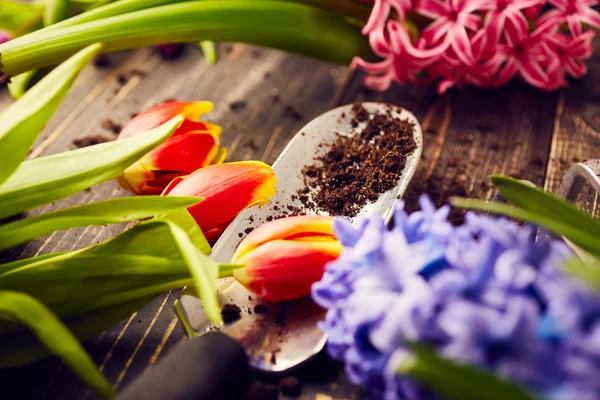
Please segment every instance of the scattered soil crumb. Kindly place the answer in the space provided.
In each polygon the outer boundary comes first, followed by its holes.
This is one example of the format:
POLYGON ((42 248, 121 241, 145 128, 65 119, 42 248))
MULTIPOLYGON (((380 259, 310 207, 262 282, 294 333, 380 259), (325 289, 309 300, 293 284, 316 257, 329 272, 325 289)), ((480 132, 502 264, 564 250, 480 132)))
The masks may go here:
POLYGON ((254 228, 250 227, 248 229, 247 227, 244 231, 244 233, 248 234, 252 232, 254 228))
POLYGON ((269 79, 271 76, 271 72, 268 71, 264 73, 264 79, 269 79))
POLYGON ((355 103, 352 109, 352 110, 354 114, 352 121, 351 120, 352 127, 356 128, 360 122, 362 122, 366 121, 370 119, 370 115, 368 111, 359 103, 355 103))
POLYGON ((376 200, 383 193, 395 187, 406 164, 406 159, 417 147, 414 137, 414 125, 405 120, 393 117, 391 107, 385 113, 372 115, 358 103, 353 106, 352 126, 356 128, 348 135, 339 135, 333 143, 325 144, 329 150, 323 155, 315 158, 315 163, 307 166, 302 171, 305 187, 299 190, 296 195, 306 208, 322 210, 336 216, 355 216, 367 202, 376 200), (359 131, 355 129, 363 122, 366 126, 359 131), (315 192, 309 197, 310 190, 315 192))
POLYGON ((131 78, 135 76, 144 77, 146 74, 146 72, 140 69, 135 68, 130 70, 123 73, 118 74, 117 77, 117 82, 121 85, 125 85, 131 78))
POLYGON ((277 385, 273 384, 266 383, 258 380, 254 380, 251 384, 249 389, 245 392, 244 400, 278 400, 278 394, 277 385))
POLYGON ((244 145, 244 147, 248 148, 252 150, 254 150, 258 149, 258 147, 254 138, 250 138, 244 145))
POLYGON ((543 167, 545 164, 544 160, 540 157, 538 156, 536 157, 535 157, 531 160, 530 165, 538 167, 543 167))
POLYGON ((264 304, 258 304, 254 306, 254 313, 257 314, 265 314, 267 311, 268 310, 266 305, 264 304))
POLYGON ((287 105, 285 109, 284 115, 285 117, 289 117, 295 120, 301 120, 304 118, 303 114, 302 114, 296 110, 293 106, 289 105, 287 105))
POLYGON ((284 327, 287 325, 286 316, 286 309, 284 305, 282 304, 281 308, 277 313, 275 316, 275 320, 274 321, 276 326, 280 327, 284 327))
POLYGON ((91 135, 93 136, 88 136, 74 139, 72 142, 76 147, 81 148, 108 142, 112 140, 100 135, 91 135))
POLYGON ((280 392, 286 396, 293 397, 298 397, 302 391, 302 387, 301 383, 297 378, 292 376, 288 376, 283 378, 280 382, 280 392))
POLYGON ((95 56, 93 61, 96 68, 101 69, 107 68, 111 65, 111 61, 109 57, 105 54, 100 54, 96 56, 95 56))
POLYGON ((117 135, 122 130, 122 126, 114 121, 110 119, 104 119, 102 122, 102 128, 103 128, 112 132, 117 135))
POLYGON ((247 104, 245 101, 236 101, 229 104, 230 109, 235 112, 236 111, 246 108, 247 104))
POLYGON ((225 324, 230 324, 240 319, 241 317, 241 308, 234 304, 225 304, 222 309, 221 311, 221 315, 225 324))

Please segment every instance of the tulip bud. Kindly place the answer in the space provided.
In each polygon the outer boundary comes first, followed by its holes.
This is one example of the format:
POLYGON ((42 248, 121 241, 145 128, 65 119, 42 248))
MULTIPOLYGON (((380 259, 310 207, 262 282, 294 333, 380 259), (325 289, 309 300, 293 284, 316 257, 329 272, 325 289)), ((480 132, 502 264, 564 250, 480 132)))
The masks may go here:
POLYGON ((232 263, 245 264, 245 267, 234 271, 235 278, 248 289, 264 300, 274 302, 295 299, 310 294, 312 284, 320 280, 324 272, 326 263, 335 260, 343 249, 341 244, 335 237, 332 229, 334 218, 321 216, 295 216, 275 220, 262 225, 254 230, 241 242, 233 256, 232 263))
POLYGON ((268 203, 271 197, 275 193, 276 179, 270 166, 258 161, 242 161, 208 166, 198 170, 186 177, 177 178, 166 187, 162 195, 175 196, 191 196, 204 198, 201 202, 187 209, 194 218, 210 243, 214 244, 223 231, 240 212, 249 207, 268 203))
POLYGON ((181 114, 186 118, 181 126, 163 143, 125 170, 118 180, 121 186, 137 194, 149 195, 160 194, 173 179, 180 176, 187 175, 202 167, 223 162, 226 156, 226 149, 220 147, 219 139, 221 128, 216 125, 198 121, 199 116, 211 110, 214 106, 209 102, 168 102, 151 108, 137 115, 123 129, 116 140, 128 138, 153 129, 174 117, 181 114))

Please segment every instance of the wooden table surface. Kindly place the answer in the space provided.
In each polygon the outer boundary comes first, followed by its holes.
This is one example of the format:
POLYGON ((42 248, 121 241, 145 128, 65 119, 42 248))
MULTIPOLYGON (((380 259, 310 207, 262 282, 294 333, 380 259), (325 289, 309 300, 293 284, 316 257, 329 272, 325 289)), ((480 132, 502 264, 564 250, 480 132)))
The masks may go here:
MULTIPOLYGON (((166 62, 148 48, 110 55, 111 67, 101 69, 91 66, 85 69, 62 105, 35 144, 31 156, 36 157, 73 149, 75 139, 100 135, 111 140, 116 136, 101 125, 107 118, 124 125, 135 113, 168 99, 213 101, 216 109, 205 119, 223 126, 223 144, 229 148, 229 160, 259 159, 271 164, 291 137, 306 123, 321 113, 340 105, 363 100, 390 102, 413 111, 421 123, 424 134, 424 149, 421 164, 405 198, 409 208, 414 209, 419 195, 424 192, 432 192, 438 205, 453 193, 488 199, 494 194, 486 178, 491 174, 500 173, 527 179, 549 190, 556 190, 565 172, 573 162, 600 156, 600 56, 589 61, 590 73, 567 89, 551 93, 544 93, 517 82, 497 90, 455 89, 439 97, 432 87, 407 86, 394 88, 384 93, 371 92, 362 86, 362 73, 281 52, 242 45, 221 45, 221 56, 216 66, 206 65, 198 49, 190 48, 182 58, 166 62)), ((152 367, 158 359, 185 336, 172 308, 176 293, 164 295, 126 320, 85 344, 101 370, 118 390, 152 367)), ((69 369, 54 358, 27 367, 0 371, 0 399, 96 399, 69 369)), ((94 244, 113 236, 127 226, 89 227, 56 233, 0 254, 0 263, 55 251, 66 251, 94 244)), ((329 376, 306 383, 300 399, 355 399, 360 397, 358 390, 346 384, 344 374, 335 370, 329 376)), ((115 182, 108 182, 67 199, 35 210, 34 214, 126 194, 115 182)), ((0 91, 0 110, 12 102, 5 89, 0 91)), ((588 205, 595 205, 596 196, 586 196, 588 205)))

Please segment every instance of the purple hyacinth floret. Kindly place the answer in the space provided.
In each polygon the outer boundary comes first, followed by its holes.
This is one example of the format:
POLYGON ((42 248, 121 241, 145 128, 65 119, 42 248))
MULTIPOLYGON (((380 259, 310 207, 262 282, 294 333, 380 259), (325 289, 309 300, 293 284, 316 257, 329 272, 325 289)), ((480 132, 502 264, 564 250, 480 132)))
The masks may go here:
POLYGON ((421 210, 408 215, 401 203, 394 212, 394 229, 388 230, 380 217, 365 218, 355 228, 345 219, 336 219, 334 229, 344 248, 339 258, 328 265, 321 281, 314 284, 312 294, 315 301, 329 310, 320 327, 328 336, 328 350, 332 357, 345 362, 347 374, 353 382, 362 385, 376 398, 422 400, 437 398, 434 394, 410 379, 396 374, 398 363, 408 351, 403 344, 407 341, 426 343, 446 358, 486 369, 523 386, 537 396, 550 399, 599 399, 600 393, 600 297, 582 284, 562 272, 560 267, 573 255, 563 242, 535 242, 536 230, 530 226, 520 227, 512 221, 469 213, 463 226, 453 227, 448 220, 449 207, 436 208, 426 196, 420 199, 421 210))

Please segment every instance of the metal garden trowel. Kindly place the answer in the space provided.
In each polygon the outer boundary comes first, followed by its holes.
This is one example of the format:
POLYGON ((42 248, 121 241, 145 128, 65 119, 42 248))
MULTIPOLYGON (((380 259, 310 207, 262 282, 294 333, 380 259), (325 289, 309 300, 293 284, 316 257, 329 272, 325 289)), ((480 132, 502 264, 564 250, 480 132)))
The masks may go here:
MULTIPOLYGON (((316 328, 317 322, 323 319, 326 313, 307 297, 279 304, 264 303, 232 278, 220 279, 217 285, 220 305, 233 304, 242 309, 241 319, 230 325, 213 326, 208 320, 197 297, 185 291, 176 305, 177 313, 187 333, 193 340, 185 341, 179 345, 147 375, 130 385, 118 399, 122 400, 139 399, 188 399, 201 400, 233 398, 247 377, 250 368, 279 374, 303 364, 321 351, 326 341, 326 336, 316 328)), ((228 263, 241 239, 240 234, 273 216, 273 205, 303 207, 299 200, 292 200, 292 195, 305 186, 301 174, 303 167, 314 163, 314 159, 328 151, 321 143, 333 143, 338 134, 348 134, 354 129, 360 130, 362 126, 353 129, 349 118, 343 117, 352 115, 352 104, 323 113, 299 131, 283 151, 272 166, 277 179, 277 191, 269 204, 245 210, 230 224, 214 247, 210 258, 221 263, 228 263)), ((418 147, 408 158, 396 187, 380 195, 377 200, 364 206, 354 219, 374 213, 380 214, 387 220, 391 219, 394 204, 404 193, 417 167, 422 151, 422 134, 420 126, 412 113, 395 106, 378 103, 362 103, 363 107, 372 114, 391 112, 391 116, 407 120, 415 125, 414 138, 418 147)))

